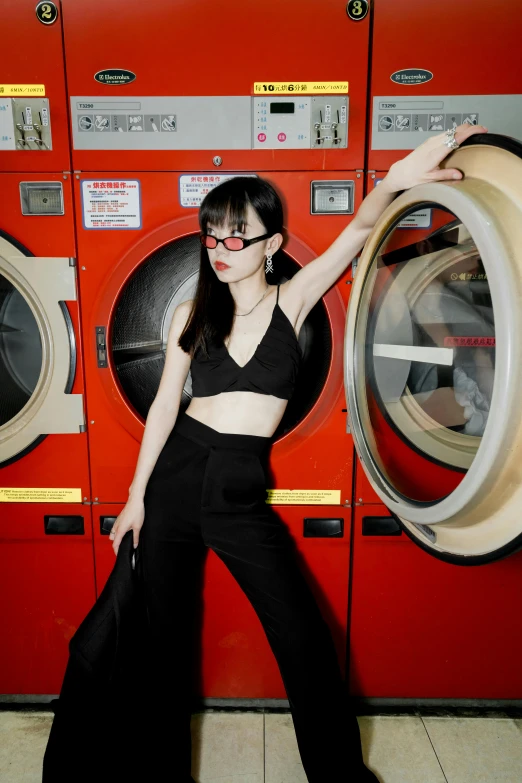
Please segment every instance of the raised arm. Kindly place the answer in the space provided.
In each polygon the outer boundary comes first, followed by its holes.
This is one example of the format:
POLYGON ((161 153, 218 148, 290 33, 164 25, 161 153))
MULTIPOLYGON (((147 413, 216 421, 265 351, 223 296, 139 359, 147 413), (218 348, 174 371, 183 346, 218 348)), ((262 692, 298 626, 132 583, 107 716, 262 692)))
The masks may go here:
MULTIPOLYGON (((363 247, 373 227, 383 212, 399 192, 418 184, 430 182, 462 178, 462 172, 452 168, 440 169, 439 165, 451 151, 445 144, 447 137, 445 132, 428 139, 410 154, 392 165, 389 172, 379 185, 364 199, 358 211, 353 219, 326 251, 298 271, 286 285, 288 299, 293 300, 302 320, 319 300, 338 279, 363 247)), ((484 126, 461 125, 456 129, 455 138, 458 144, 473 134, 488 132, 484 126)))

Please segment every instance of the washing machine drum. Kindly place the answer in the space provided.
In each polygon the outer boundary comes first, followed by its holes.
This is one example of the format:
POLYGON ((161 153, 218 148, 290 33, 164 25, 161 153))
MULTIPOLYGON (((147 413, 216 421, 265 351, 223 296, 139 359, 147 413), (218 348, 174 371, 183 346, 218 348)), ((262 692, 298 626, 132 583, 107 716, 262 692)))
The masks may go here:
POLYGON ((6 424, 16 417, 26 405, 34 392, 41 372, 42 362, 42 345, 37 322, 29 305, 22 293, 7 276, 0 274, 0 376, 2 380, 2 393, 0 397, 0 427, 6 424))
MULTIPOLYGON (((144 260, 124 289, 117 305, 112 328, 111 344, 113 359, 123 391, 137 413, 145 419, 156 394, 163 370, 168 334, 174 310, 181 302, 194 297, 197 283, 201 248, 198 235, 190 235, 170 242, 144 260)), ((323 390, 331 360, 332 341, 328 315, 321 301, 315 306, 302 326, 299 337, 303 357, 299 383, 275 434, 276 439, 296 427, 312 408, 323 390)), ((300 268, 286 253, 280 252, 274 258, 274 268, 278 271, 267 275, 268 283, 275 284, 289 279, 300 268)), ((191 400, 192 386, 190 372, 183 391, 180 409, 184 410, 191 400)))
POLYGON ((472 564, 498 559, 522 547, 522 517, 518 511, 522 500, 522 310, 522 145, 512 140, 484 134, 456 151, 445 164, 463 170, 463 181, 418 186, 399 196, 385 213, 369 239, 359 265, 349 310, 346 337, 346 387, 357 450, 372 485, 412 539, 432 554, 450 562, 472 564), (430 212, 430 228, 410 232, 400 228, 405 218, 420 209, 430 212))

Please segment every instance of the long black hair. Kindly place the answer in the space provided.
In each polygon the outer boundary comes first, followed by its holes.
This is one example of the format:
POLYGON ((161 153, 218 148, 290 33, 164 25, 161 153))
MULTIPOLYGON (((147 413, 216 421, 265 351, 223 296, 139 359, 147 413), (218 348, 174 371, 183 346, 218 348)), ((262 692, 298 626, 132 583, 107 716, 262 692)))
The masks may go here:
MULTIPOLYGON (((202 233, 206 233, 209 223, 216 227, 229 224, 243 233, 247 220, 247 208, 251 205, 269 236, 283 232, 283 209, 280 197, 268 181, 258 177, 237 176, 225 181, 209 192, 201 203, 199 214, 199 222, 202 233)), ((221 343, 228 337, 232 328, 235 304, 228 285, 218 279, 209 262, 207 249, 201 246, 199 278, 190 316, 177 344, 185 351, 193 355, 200 346, 208 356, 208 346, 213 342, 221 343)))

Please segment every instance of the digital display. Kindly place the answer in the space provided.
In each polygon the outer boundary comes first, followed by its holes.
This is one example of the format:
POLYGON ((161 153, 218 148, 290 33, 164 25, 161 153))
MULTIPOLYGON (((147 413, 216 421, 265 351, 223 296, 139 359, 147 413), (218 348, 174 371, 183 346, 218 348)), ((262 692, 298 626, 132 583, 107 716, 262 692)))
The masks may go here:
POLYGON ((276 103, 270 103, 270 114, 291 114, 295 113, 295 102, 278 102, 276 103))

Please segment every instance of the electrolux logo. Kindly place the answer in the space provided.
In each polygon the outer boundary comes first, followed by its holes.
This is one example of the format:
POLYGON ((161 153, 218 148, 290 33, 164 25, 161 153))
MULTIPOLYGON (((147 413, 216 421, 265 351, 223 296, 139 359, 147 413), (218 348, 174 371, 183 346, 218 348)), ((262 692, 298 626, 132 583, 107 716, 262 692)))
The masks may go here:
POLYGON ((122 69, 105 69, 98 72, 94 75, 95 80, 103 84, 128 84, 136 79, 136 74, 128 70, 122 69))
POLYGON ((431 71, 423 69, 405 69, 394 72, 390 77, 392 81, 398 84, 403 84, 412 85, 425 83, 433 79, 433 74, 431 71))

